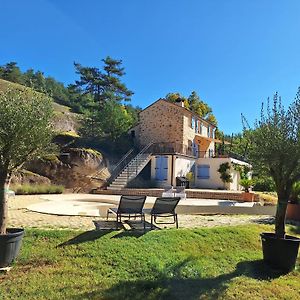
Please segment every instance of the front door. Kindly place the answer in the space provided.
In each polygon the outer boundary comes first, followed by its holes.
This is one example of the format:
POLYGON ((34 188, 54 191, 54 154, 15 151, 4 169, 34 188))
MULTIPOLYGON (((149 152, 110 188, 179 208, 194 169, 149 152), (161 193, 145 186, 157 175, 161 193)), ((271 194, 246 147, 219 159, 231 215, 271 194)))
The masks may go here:
POLYGON ((168 157, 166 156, 156 156, 155 175, 155 179, 159 181, 167 181, 168 179, 168 157))

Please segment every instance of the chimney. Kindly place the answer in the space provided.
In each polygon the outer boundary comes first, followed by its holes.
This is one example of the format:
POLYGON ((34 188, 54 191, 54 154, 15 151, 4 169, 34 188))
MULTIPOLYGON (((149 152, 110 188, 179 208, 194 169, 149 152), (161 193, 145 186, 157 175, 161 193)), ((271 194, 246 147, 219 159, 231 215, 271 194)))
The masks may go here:
POLYGON ((175 104, 181 107, 184 107, 184 99, 180 98, 177 98, 175 102, 175 104))

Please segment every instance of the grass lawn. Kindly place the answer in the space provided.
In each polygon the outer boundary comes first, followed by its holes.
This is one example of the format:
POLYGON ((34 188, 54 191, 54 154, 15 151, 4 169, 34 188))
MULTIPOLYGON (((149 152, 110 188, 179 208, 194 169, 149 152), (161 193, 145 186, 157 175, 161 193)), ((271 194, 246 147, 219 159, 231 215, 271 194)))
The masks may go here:
MULTIPOLYGON (((190 229, 172 229, 149 232, 143 235, 136 232, 112 231, 95 231, 85 232, 58 230, 27 230, 20 256, 12 270, 7 274, 0 274, 0 299, 185 299, 300 299, 300 269, 287 275, 281 275, 267 268, 261 261, 262 257, 259 233, 263 231, 272 231, 273 227, 265 225, 243 225, 245 226, 190 229)), ((299 228, 289 227, 293 234, 300 233, 299 228)))

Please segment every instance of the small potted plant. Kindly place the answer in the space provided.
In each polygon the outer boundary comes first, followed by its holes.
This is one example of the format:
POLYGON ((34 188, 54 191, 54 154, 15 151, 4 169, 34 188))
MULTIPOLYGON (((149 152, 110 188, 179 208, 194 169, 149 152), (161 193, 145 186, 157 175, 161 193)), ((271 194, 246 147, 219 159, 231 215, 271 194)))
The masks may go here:
POLYGON ((8 214, 8 193, 11 176, 14 171, 21 167, 27 161, 42 153, 51 142, 52 138, 52 127, 50 123, 53 113, 53 107, 52 100, 42 94, 24 88, 19 90, 10 90, 0 91, 0 114, 1 118, 0 125, 0 269, 9 267, 16 257, 20 249, 24 232, 24 228, 7 228, 8 214))
POLYGON ((300 181, 298 181, 293 184, 290 198, 288 204, 287 208, 286 217, 287 220, 300 221, 300 181))
POLYGON ((254 194, 252 193, 250 193, 250 187, 251 189, 253 185, 253 181, 252 179, 244 178, 239 181, 239 184, 243 187, 244 191, 243 195, 242 196, 244 201, 251 201, 251 203, 254 199, 254 194))

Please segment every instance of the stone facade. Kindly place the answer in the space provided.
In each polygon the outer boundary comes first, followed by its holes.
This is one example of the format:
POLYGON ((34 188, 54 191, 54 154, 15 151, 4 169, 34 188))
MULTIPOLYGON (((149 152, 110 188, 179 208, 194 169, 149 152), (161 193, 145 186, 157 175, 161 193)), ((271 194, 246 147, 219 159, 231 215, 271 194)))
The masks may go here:
POLYGON ((166 101, 161 99, 154 103, 146 109, 140 113, 139 133, 138 138, 141 145, 146 145, 150 142, 161 143, 159 142, 170 143, 183 143, 183 119, 182 110, 177 106, 166 101))
MULTIPOLYGON (((200 141, 201 137, 208 137, 208 127, 211 127, 209 139, 213 138, 212 131, 216 128, 204 120, 196 116, 190 111, 181 106, 181 103, 175 104, 162 99, 160 99, 145 109, 140 114, 140 121, 138 128, 134 128, 136 132, 135 134, 140 145, 144 146, 151 142, 158 143, 174 143, 182 146, 186 149, 192 147, 192 143, 194 142, 200 145, 200 141), (203 135, 199 132, 195 133, 195 128, 192 128, 192 117, 199 125, 202 124, 202 129, 203 135), (199 137, 196 141, 195 137, 199 137)), ((202 144, 201 150, 210 148, 214 149, 214 142, 210 141, 202 144)))

